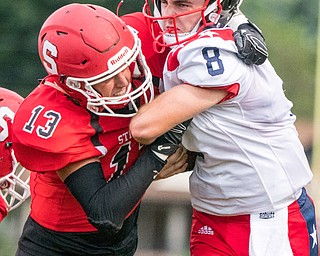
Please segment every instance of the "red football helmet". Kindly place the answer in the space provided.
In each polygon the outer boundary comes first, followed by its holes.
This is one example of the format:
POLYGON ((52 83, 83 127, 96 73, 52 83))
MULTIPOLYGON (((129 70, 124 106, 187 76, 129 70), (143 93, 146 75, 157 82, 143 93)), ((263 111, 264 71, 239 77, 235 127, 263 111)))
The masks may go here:
POLYGON ((217 26, 220 16, 222 9, 222 3, 227 0, 204 0, 204 3, 202 7, 195 9, 191 11, 179 13, 171 15, 163 16, 161 12, 161 0, 146 0, 143 9, 143 13, 147 21, 154 39, 154 47, 156 51, 160 52, 164 51, 164 47, 171 47, 185 42, 196 35, 201 32, 203 28, 213 25, 217 26), (199 13, 201 18, 198 23, 193 29, 193 30, 187 33, 178 33, 177 26, 177 21, 180 17, 194 14, 199 13), (173 28, 164 28, 163 23, 164 20, 172 20, 173 28), (159 24, 162 29, 161 33, 157 33, 158 30, 156 28, 159 24), (153 12, 151 11, 153 8, 153 12))
POLYGON ((49 75, 59 75, 62 83, 57 84, 69 95, 92 112, 98 115, 127 117, 135 114, 139 106, 152 100, 154 96, 152 81, 152 75, 141 52, 141 43, 134 30, 126 25, 122 20, 109 10, 99 6, 88 4, 69 4, 59 9, 49 16, 42 26, 38 40, 38 49, 41 61, 49 75), (113 77, 122 71, 129 66, 132 76, 132 81, 125 95, 117 97, 103 97, 94 89, 94 85, 100 83, 113 77), (125 107, 128 111, 122 111, 125 107))
POLYGON ((14 92, 4 88, 0 88, 0 196, 5 200, 8 212, 9 211, 14 209, 21 205, 30 195, 29 182, 29 172, 17 162, 12 148, 11 133, 12 129, 11 128, 13 118, 16 111, 23 100, 21 96, 14 92))

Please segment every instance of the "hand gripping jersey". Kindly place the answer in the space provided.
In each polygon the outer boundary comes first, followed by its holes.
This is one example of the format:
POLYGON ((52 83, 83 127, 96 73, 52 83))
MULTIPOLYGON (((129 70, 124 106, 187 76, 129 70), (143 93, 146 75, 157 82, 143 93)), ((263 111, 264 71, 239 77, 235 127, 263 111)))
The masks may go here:
POLYGON ((126 172, 137 158, 140 151, 140 145, 130 136, 129 127, 130 118, 105 117, 98 117, 82 107, 78 106, 66 95, 54 88, 45 84, 40 84, 24 101, 16 114, 13 126, 14 136, 14 148, 17 159, 27 168, 32 171, 30 185, 32 198, 31 216, 34 220, 45 227, 56 231, 69 232, 88 232, 97 230, 88 222, 83 209, 57 175, 56 171, 70 163, 96 156, 100 157, 106 181, 114 178, 126 172))
POLYGON ((278 76, 268 60, 262 66, 246 65, 236 56, 237 50, 230 29, 209 29, 199 34, 197 39, 179 46, 172 50, 168 57, 164 71, 164 79, 165 91, 182 83, 208 88, 224 89, 230 93, 223 101, 194 117, 192 122, 183 138, 183 144, 189 150, 203 153, 203 158, 198 156, 190 181, 191 200, 194 208, 199 211, 216 215, 236 215, 263 212, 283 208, 296 200, 299 192, 312 178, 312 174, 294 126, 295 117, 291 112, 292 103, 285 97, 282 86, 282 81, 278 76))

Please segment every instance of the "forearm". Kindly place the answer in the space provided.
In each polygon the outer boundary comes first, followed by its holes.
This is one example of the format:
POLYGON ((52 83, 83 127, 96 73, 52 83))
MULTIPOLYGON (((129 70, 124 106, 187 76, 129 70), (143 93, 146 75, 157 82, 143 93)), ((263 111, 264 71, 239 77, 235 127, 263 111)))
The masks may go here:
POLYGON ((131 120, 129 128, 133 137, 140 143, 146 145, 151 144, 158 137, 176 125, 175 117, 180 116, 176 113, 180 110, 177 102, 172 102, 172 99, 177 97, 172 93, 172 89, 155 98, 152 103, 146 104, 141 107, 138 112, 131 120), (167 109, 170 105, 170 101, 172 106, 171 113, 167 113, 167 109))
POLYGON ((137 115, 133 117, 130 123, 130 130, 133 137, 139 142, 143 144, 147 144, 177 125, 192 118, 201 112, 220 102, 228 93, 223 90, 217 90, 207 89, 187 84, 180 84, 161 94, 154 100, 152 102, 145 105, 139 110, 137 115))
POLYGON ((118 232, 121 228, 124 221, 127 216, 140 201, 146 190, 152 182, 154 175, 154 170, 160 171, 163 166, 160 162, 155 161, 150 151, 146 149, 142 156, 134 164, 127 173, 106 183, 100 163, 91 163, 82 167, 78 170, 67 177, 65 183, 73 195, 80 203, 87 215, 89 222, 98 229, 108 232, 111 234, 118 232))

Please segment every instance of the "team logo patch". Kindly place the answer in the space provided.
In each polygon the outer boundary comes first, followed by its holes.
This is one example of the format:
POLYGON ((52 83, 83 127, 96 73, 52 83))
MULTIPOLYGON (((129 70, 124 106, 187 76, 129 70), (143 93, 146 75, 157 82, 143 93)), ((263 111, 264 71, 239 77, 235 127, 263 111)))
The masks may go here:
POLYGON ((262 212, 264 213, 260 213, 259 216, 260 219, 270 219, 275 217, 275 212, 262 212))
POLYGON ((207 226, 204 226, 198 230, 198 234, 209 235, 214 235, 214 232, 212 228, 207 226))

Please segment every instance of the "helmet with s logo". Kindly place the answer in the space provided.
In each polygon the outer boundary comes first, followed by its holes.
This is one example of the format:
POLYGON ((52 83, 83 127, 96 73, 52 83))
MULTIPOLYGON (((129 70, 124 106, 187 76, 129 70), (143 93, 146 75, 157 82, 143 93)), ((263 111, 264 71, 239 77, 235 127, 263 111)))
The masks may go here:
POLYGON ((20 95, 10 90, 4 88, 0 88, 0 196, 4 199, 8 211, 15 209, 19 206, 30 196, 29 179, 29 172, 17 162, 12 147, 11 135, 12 131, 11 127, 14 116, 23 99, 20 95))
POLYGON ((49 16, 42 26, 38 39, 38 49, 41 61, 49 75, 56 75, 60 77, 61 83, 57 83, 71 98, 75 99, 78 103, 97 115, 127 117, 135 114, 139 106, 153 99, 152 75, 141 52, 141 43, 134 30, 127 26, 122 20, 109 10, 99 6, 88 4, 75 4, 67 5, 59 9, 49 16), (117 75, 130 66, 132 78, 131 83, 124 95, 111 97, 104 97, 93 87, 97 84, 103 82, 117 75), (126 107, 128 111, 118 110, 126 107))

